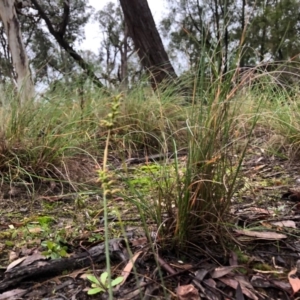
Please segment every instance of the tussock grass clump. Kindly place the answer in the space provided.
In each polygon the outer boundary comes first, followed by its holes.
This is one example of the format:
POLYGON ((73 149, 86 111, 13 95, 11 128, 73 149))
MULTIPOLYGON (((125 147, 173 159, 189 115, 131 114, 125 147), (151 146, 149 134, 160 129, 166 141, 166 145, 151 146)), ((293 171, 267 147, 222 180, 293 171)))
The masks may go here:
MULTIPOLYGON (((257 119, 257 115, 245 116, 243 122, 247 124, 248 131, 244 137, 246 143, 237 156, 235 149, 238 139, 241 135, 241 117, 238 113, 243 102, 229 93, 228 83, 224 82, 220 79, 210 85, 210 93, 205 93, 205 101, 203 101, 203 91, 196 80, 192 103, 181 128, 176 129, 176 133, 164 133, 164 140, 160 142, 161 152, 165 153, 174 152, 173 158, 170 162, 166 154, 166 161, 158 171, 150 172, 153 178, 150 190, 144 191, 131 184, 130 194, 129 198, 138 208, 143 221, 150 217, 156 221, 158 228, 158 235, 161 240, 176 248, 185 247, 193 243, 199 243, 199 239, 203 242, 220 241, 224 242, 229 235, 228 227, 225 225, 232 196, 236 190, 236 183, 242 161, 244 157, 248 142, 257 119), (182 160, 178 152, 183 146, 187 151, 186 159, 182 160), (185 136, 184 143, 177 139, 177 135, 185 136)), ((144 222, 145 229, 148 226, 144 222)))
POLYGON ((120 114, 116 122, 115 132, 122 137, 122 145, 118 144, 127 152, 127 156, 132 156, 141 154, 144 155, 154 154, 163 151, 167 151, 173 149, 171 136, 177 140, 181 145, 185 145, 186 137, 182 135, 181 129, 188 117, 188 108, 180 104, 181 99, 175 97, 171 99, 164 95, 168 93, 156 94, 151 91, 144 88, 146 91, 133 91, 124 98, 123 104, 120 110, 120 114))
POLYGON ((260 67, 260 72, 253 77, 248 88, 252 92, 244 99, 245 103, 241 108, 241 114, 252 114, 259 102, 259 113, 261 117, 258 122, 259 127, 263 129, 266 134, 265 139, 264 149, 271 154, 283 156, 292 160, 299 155, 299 104, 300 96, 298 84, 300 77, 300 67, 299 62, 282 62, 269 65, 264 65, 260 67))
MULTIPOLYGON (((157 225, 157 236, 159 240, 165 242, 167 247, 171 245, 176 249, 206 242, 220 243, 225 249, 228 242, 233 240, 230 229, 232 220, 228 213, 233 196, 239 187, 239 182, 241 178, 241 167, 249 144, 256 141, 256 135, 263 140, 279 133, 278 129, 288 125, 287 129, 291 132, 288 137, 296 137, 298 121, 295 95, 291 89, 287 89, 276 81, 279 77, 273 72, 266 71, 257 74, 256 78, 246 87, 242 82, 237 86, 232 86, 232 77, 220 76, 213 81, 202 80, 201 76, 191 79, 194 83, 193 93, 190 106, 186 111, 186 120, 181 123, 182 127, 177 129, 177 133, 185 138, 183 143, 179 143, 174 133, 164 135, 165 140, 160 142, 161 152, 166 154, 165 161, 157 171, 152 168, 148 177, 139 177, 143 180, 142 189, 130 183, 131 189, 129 198, 138 208, 143 220, 154 219, 157 225), (187 150, 187 157, 182 160, 177 151, 183 147, 187 150), (169 161, 167 153, 174 151, 173 160, 169 161), (152 187, 145 190, 145 184, 152 187), (174 144, 169 148, 170 140, 174 144), (290 119, 284 121, 283 116, 290 119)), ((145 221, 144 226, 148 228, 145 221)))
MULTIPOLYGON (((84 89, 84 93, 78 91, 76 86, 61 86, 45 93, 38 98, 19 107, 12 93, 6 95, 6 101, 0 110, 0 170, 9 175, 9 181, 24 176, 38 179, 51 177, 63 181, 75 181, 79 178, 84 181, 87 171, 92 172, 92 166, 102 159, 108 131, 99 124, 110 113, 112 98, 89 86, 84 89), (81 165, 88 160, 89 167, 83 169, 81 165)), ((109 147, 109 157, 115 157, 121 159, 125 159, 129 157, 146 153, 156 153, 160 151, 159 145, 165 140, 164 134, 169 135, 177 130, 181 125, 182 120, 186 119, 186 110, 171 100, 165 101, 147 88, 138 87, 131 92, 124 96, 120 109, 120 113, 115 122, 114 128, 111 129, 111 135, 109 147)))

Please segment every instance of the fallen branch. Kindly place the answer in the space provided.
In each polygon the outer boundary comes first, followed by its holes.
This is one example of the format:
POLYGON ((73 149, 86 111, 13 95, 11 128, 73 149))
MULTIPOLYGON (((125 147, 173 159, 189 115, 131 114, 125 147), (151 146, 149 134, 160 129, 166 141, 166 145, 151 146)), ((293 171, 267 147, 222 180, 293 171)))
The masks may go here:
MULTIPOLYGON (((71 257, 52 260, 43 260, 43 259, 35 261, 32 265, 21 266, 13 268, 7 271, 4 275, 4 279, 0 283, 0 292, 3 292, 10 288, 14 287, 21 282, 26 280, 36 278, 47 277, 60 274, 64 271, 69 270, 73 270, 91 266, 91 263, 97 263, 105 261, 105 246, 103 242, 85 252, 77 254, 71 257)), ((124 255, 121 251, 120 244, 125 241, 122 239, 113 239, 109 241, 109 250, 111 259, 115 259, 124 260, 124 255)))

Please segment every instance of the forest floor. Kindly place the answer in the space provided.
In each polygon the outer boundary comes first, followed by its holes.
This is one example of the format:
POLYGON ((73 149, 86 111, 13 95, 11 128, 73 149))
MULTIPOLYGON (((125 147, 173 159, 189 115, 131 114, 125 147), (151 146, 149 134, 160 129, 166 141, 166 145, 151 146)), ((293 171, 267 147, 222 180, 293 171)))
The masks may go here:
MULTIPOLYGON (((226 253, 221 248, 219 244, 204 245, 200 243, 185 252, 160 251, 159 238, 153 234, 151 245, 143 232, 141 221, 136 210, 121 197, 116 197, 110 200, 111 258, 113 277, 123 276, 124 282, 114 290, 114 299, 186 299, 296 299, 297 292, 300 288, 299 270, 296 268, 300 250, 299 232, 300 224, 300 163, 297 159, 289 160, 283 156, 273 155, 264 150, 265 141, 270 138, 264 133, 257 137, 249 148, 242 167, 241 187, 232 200, 232 205, 228 216, 231 224, 230 230, 234 238, 226 253), (130 249, 135 264, 128 260, 130 249), (122 211, 122 215, 118 217, 116 208, 122 211)), ((100 190, 95 180, 90 189, 74 194, 71 187, 67 187, 54 181, 42 182, 36 185, 34 194, 30 186, 2 183, 0 202, 0 299, 107 299, 107 294, 103 293, 92 296, 87 294, 91 287, 91 283, 87 278, 89 273, 99 276, 105 272, 105 257, 102 246, 104 233, 103 208, 100 190)), ((150 232, 157 232, 155 224, 149 223, 150 232)), ((93 167, 87 175, 92 179, 95 174, 93 167)))

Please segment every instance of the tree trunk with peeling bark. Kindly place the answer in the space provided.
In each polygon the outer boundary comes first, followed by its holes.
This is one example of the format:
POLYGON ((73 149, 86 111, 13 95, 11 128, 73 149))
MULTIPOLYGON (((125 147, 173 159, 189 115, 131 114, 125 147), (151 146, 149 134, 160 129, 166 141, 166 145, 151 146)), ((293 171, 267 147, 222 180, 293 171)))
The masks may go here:
POLYGON ((121 6, 124 14, 124 18, 127 25, 129 34, 133 41, 137 52, 143 66, 151 76, 151 85, 155 90, 161 82, 172 80, 177 78, 175 71, 164 48, 163 44, 156 26, 150 9, 146 0, 120 0, 121 6))
POLYGON ((22 37, 21 30, 14 5, 15 0, 0 0, 0 17, 3 23, 8 42, 9 47, 11 54, 14 69, 17 77, 16 79, 16 83, 20 98, 21 104, 32 98, 34 94, 34 88, 29 67, 28 59, 22 37))

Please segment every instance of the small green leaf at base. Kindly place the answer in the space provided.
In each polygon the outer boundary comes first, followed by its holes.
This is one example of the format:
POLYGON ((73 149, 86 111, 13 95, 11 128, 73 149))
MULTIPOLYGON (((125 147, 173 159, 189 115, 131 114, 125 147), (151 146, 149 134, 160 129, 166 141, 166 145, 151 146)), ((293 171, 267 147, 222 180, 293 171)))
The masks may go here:
POLYGON ((119 277, 115 278, 117 279, 112 280, 111 285, 112 287, 116 286, 121 283, 122 283, 123 279, 123 277, 121 276, 119 277))
POLYGON ((93 283, 98 284, 96 285, 100 285, 100 283, 98 279, 93 275, 87 275, 87 279, 93 283))
POLYGON ((100 287, 95 287, 97 288, 89 289, 87 293, 89 295, 93 295, 97 294, 101 292, 105 292, 103 291, 105 290, 100 287))
POLYGON ((100 277, 100 282, 101 280, 102 285, 106 286, 107 284, 108 272, 103 272, 100 277))

